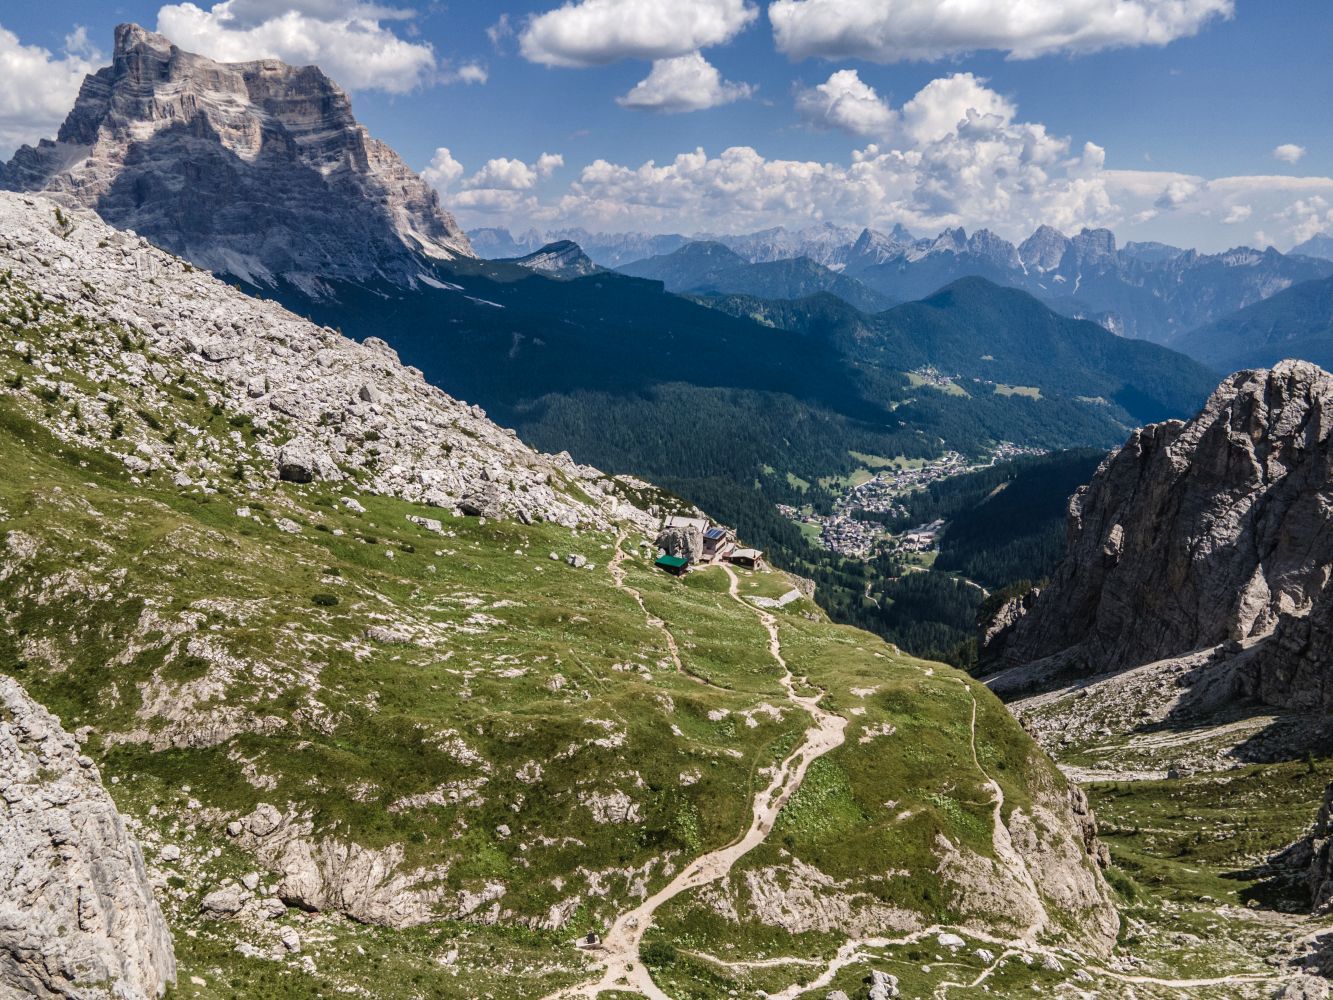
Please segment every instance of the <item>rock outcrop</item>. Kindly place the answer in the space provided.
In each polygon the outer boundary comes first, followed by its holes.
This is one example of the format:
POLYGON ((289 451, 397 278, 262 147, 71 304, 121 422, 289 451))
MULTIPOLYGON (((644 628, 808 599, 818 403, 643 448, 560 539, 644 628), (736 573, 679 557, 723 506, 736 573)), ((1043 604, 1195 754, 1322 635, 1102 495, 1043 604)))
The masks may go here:
MULTIPOLYGON (((442 881, 449 867, 416 869, 404 864, 404 848, 397 844, 378 850, 315 833, 309 816, 281 812, 271 804, 261 803, 236 827, 237 842, 250 850, 279 876, 278 895, 285 904, 307 911, 339 911, 362 923, 399 928, 414 926, 439 918, 478 918, 478 911, 503 894, 503 886, 495 882, 490 892, 449 891, 442 881)), ((205 909, 224 914, 241 910, 249 894, 235 889, 220 891, 202 901, 205 909), (223 898, 230 891, 236 899, 223 898)))
POLYGON ((997 606, 991 607, 989 602, 983 605, 978 615, 980 664, 983 669, 992 666, 996 656, 1004 647, 1015 626, 1032 608, 1041 591, 1038 586, 1024 592, 1005 598, 997 606))
POLYGON ((21 148, 0 172, 0 188, 48 193, 66 205, 92 209, 117 228, 132 230, 207 269, 265 285, 281 277, 317 295, 320 279, 413 283, 421 272, 418 255, 445 259, 473 255, 467 237, 441 205, 437 194, 390 149, 355 121, 347 95, 316 67, 292 67, 273 59, 228 65, 180 50, 164 37, 129 24, 117 27, 112 65, 86 78, 77 101, 55 140, 21 148))
POLYGON ((672 526, 663 528, 656 538, 656 546, 667 555, 685 558, 693 562, 701 561, 703 554, 703 532, 696 527, 686 526, 672 526))
POLYGON ((0 996, 102 1000, 140 1000, 161 995, 176 976, 171 936, 151 890, 140 849, 101 783, 96 769, 55 717, 29 698, 17 681, 0 675, 0 996))
POLYGON ((1294 853, 1299 857, 1306 869, 1313 911, 1318 914, 1326 913, 1333 909, 1333 783, 1325 791, 1323 801, 1310 837, 1296 845, 1294 853))
MULTIPOLYGON (((1333 375, 1310 364, 1288 361, 1268 370, 1238 373, 1224 382, 1193 421, 1153 424, 1135 432, 1070 502, 1067 556, 1029 611, 993 637, 986 655, 1004 666, 1044 664, 1047 671, 1090 674, 1129 668, 1233 641, 1259 639, 1280 630, 1281 649, 1317 659, 1333 652, 1333 640, 1324 635, 1329 600, 1323 597, 1333 566, 1333 375)), ((1263 699, 1281 704, 1311 699, 1292 690, 1313 684, 1308 670, 1286 655, 1277 655, 1252 687, 1263 699)))
POLYGON ((1272 635, 1252 652, 1237 671, 1236 687, 1240 693, 1264 703, 1302 712, 1333 714, 1333 586, 1326 586, 1317 596, 1308 614, 1288 613, 1282 615, 1272 635))

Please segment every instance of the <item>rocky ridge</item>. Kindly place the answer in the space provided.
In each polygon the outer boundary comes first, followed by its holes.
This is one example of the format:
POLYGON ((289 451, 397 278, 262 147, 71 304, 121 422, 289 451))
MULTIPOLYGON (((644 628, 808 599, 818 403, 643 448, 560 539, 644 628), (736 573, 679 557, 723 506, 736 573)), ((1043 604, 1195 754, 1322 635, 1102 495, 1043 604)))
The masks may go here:
MULTIPOLYGON (((529 232, 514 236, 502 228, 473 231, 486 255, 511 257, 534 251, 558 238, 577 241, 597 264, 617 269, 651 257, 672 254, 689 244, 711 242, 726 247, 749 264, 806 258, 860 282, 892 301, 920 300, 961 277, 976 276, 1030 292, 1066 316, 1091 319, 1119 334, 1163 343, 1192 355, 1198 346, 1185 335, 1300 283, 1330 276, 1333 265, 1327 254, 1290 254, 1242 247, 1214 255, 1162 245, 1119 244, 1109 229, 1086 229, 1069 236, 1045 224, 1017 245, 989 231, 949 229, 933 237, 918 238, 899 225, 887 233, 871 229, 855 230, 827 224, 798 231, 779 228, 751 234, 698 234, 692 237, 589 233, 583 230, 529 232)), ((771 297, 788 298, 809 292, 795 289, 771 297)), ((1199 359, 1213 360, 1200 349, 1199 359)))
POLYGON ((563 240, 547 244, 532 253, 516 258, 512 262, 530 269, 557 278, 570 278, 586 276, 601 270, 574 241, 563 240))
MULTIPOLYGON (((142 350, 128 353, 116 342, 101 345, 100 356, 82 367, 94 381, 114 380, 146 403, 166 398, 176 372, 148 359, 157 352, 211 385, 209 404, 234 413, 234 427, 261 430, 251 452, 225 439, 183 460, 178 448, 152 434, 135 435, 136 425, 108 443, 133 474, 166 473, 187 483, 240 473, 300 481, 348 479, 371 491, 473 515, 603 525, 623 518, 649 529, 655 520, 617 495, 611 479, 564 456, 542 456, 488 420, 480 408, 459 402, 424 381, 419 371, 402 365, 386 342, 372 338, 361 344, 301 319, 274 304, 236 294, 232 288, 132 235, 115 231, 90 213, 64 215, 55 202, 0 192, 0 252, 9 276, 90 319, 111 318, 142 350)), ((64 377, 58 357, 38 358, 44 369, 34 382, 73 399, 82 393, 64 377)), ((72 441, 78 437, 78 420, 53 421, 51 431, 72 441)), ((89 397, 82 422, 97 421, 97 400, 89 397)))
POLYGON ((0 674, 0 891, 0 995, 81 1000, 144 1000, 161 995, 177 975, 171 936, 153 893, 140 849, 100 781, 97 768, 58 720, 30 698, 16 681, 0 674))
POLYGON ((431 188, 390 149, 355 121, 347 95, 316 67, 291 67, 273 59, 227 65, 181 50, 164 37, 128 23, 117 27, 112 65, 88 77, 56 139, 20 149, 0 171, 0 188, 46 192, 66 206, 93 209, 115 227, 134 231, 209 270, 263 285, 283 278, 318 296, 323 278, 413 284, 422 273, 421 257, 448 259, 473 255, 467 238, 431 188))

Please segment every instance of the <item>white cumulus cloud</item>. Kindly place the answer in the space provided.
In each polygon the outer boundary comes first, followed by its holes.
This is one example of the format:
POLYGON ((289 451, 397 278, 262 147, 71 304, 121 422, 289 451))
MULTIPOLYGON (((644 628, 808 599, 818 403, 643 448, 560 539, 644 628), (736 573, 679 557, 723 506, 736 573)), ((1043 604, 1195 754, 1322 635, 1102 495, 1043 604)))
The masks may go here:
POLYGON ((997 125, 1008 126, 1018 112, 1011 101, 985 86, 985 81, 969 73, 959 73, 931 81, 903 106, 904 128, 917 143, 926 143, 956 133, 969 118, 989 118, 997 125))
POLYGON ((961 3, 936 0, 774 0, 768 10, 778 48, 794 59, 859 57, 874 61, 932 60, 979 50, 1000 50, 1015 58, 1031 58, 1052 53, 1084 53, 1125 46, 1160 45, 1197 33, 1208 21, 1232 16, 1235 0, 970 0, 961 3))
POLYGON ((1101 225, 1117 229, 1122 239, 1166 240, 1215 250, 1234 245, 1236 224, 1254 222, 1264 240, 1285 248, 1333 226, 1333 178, 1286 175, 1207 177, 1160 170, 1107 169, 1107 151, 1095 143, 1053 134, 1041 123, 1024 121, 1013 101, 970 73, 957 73, 932 80, 896 109, 850 70, 834 72, 826 83, 797 93, 797 107, 807 122, 866 134, 871 141, 842 161, 772 158, 747 145, 710 152, 700 148, 636 165, 598 159, 583 166, 568 187, 542 184, 564 160, 548 154, 535 161, 492 159, 468 179, 444 149, 431 168, 456 183, 449 204, 468 225, 582 226, 594 231, 747 232, 781 225, 799 227, 817 221, 887 228, 899 223, 926 235, 948 227, 986 228, 1017 242, 1045 223, 1067 233, 1101 225))
MULTIPOLYGON (((534 217, 540 213, 540 204, 533 191, 541 181, 549 179, 564 163, 563 155, 544 152, 531 164, 517 158, 500 157, 489 159, 478 171, 463 179, 458 191, 448 193, 448 202, 451 209, 471 219, 484 220, 500 216, 507 218, 534 217)), ((436 150, 430 165, 421 173, 427 182, 443 193, 463 177, 465 169, 445 146, 436 150)))
POLYGON ((1273 157, 1282 162, 1290 164, 1295 164, 1305 156, 1306 152, 1305 147, 1291 143, 1286 143, 1277 146, 1272 152, 1273 157))
POLYGON ((421 173, 426 182, 442 192, 463 176, 465 170, 462 164, 454 158, 449 148, 445 147, 438 147, 435 152, 429 166, 421 173))
POLYGON ((486 68, 476 62, 470 62, 459 66, 456 70, 447 70, 443 76, 446 81, 455 81, 467 84, 485 84, 489 78, 489 74, 486 68))
POLYGON ((698 111, 733 102, 750 96, 754 89, 748 84, 724 81, 719 71, 697 51, 686 55, 653 61, 649 75, 616 101, 623 106, 639 110, 673 113, 698 111))
MULTIPOLYGON (((1066 231, 1114 222, 1121 214, 1104 180, 1105 151, 1090 142, 1075 153, 1068 139, 1050 135, 1041 124, 1018 122, 1012 104, 965 73, 928 85, 903 106, 900 143, 873 143, 855 152, 847 163, 767 158, 751 146, 732 147, 712 156, 700 148, 660 164, 653 160, 636 167, 598 160, 586 166, 562 198, 543 205, 536 217, 605 229, 670 229, 674 231, 740 231, 823 220, 846 224, 887 225, 900 222, 925 233, 954 225, 986 226, 1020 239, 1044 221, 1066 231)), ((835 77, 829 91, 857 91, 850 77, 835 77)))
POLYGON ((165 5, 158 12, 157 30, 184 49, 229 62, 275 57, 295 65, 317 65, 338 83, 349 90, 376 89, 398 94, 439 82, 483 82, 486 71, 473 63, 456 70, 439 62, 430 44, 404 40, 385 24, 413 17, 410 11, 350 0, 223 0, 205 9, 190 2, 165 5))
POLYGON ((894 130, 898 116, 886 101, 882 100, 874 88, 863 82, 855 69, 845 69, 833 73, 827 81, 814 87, 799 89, 796 94, 796 109, 804 121, 817 128, 840 130, 859 137, 886 137, 894 130))
POLYGON ((6 157, 19 145, 54 136, 59 125, 72 107, 84 77, 99 67, 103 57, 89 43, 85 29, 79 28, 65 38, 64 49, 59 55, 37 45, 23 45, 17 35, 0 26, 0 154, 6 157))
POLYGON ((1316 235, 1326 232, 1333 232, 1333 210, 1328 199, 1319 195, 1313 195, 1307 198, 1298 199, 1290 204, 1285 210, 1277 215, 1272 221, 1279 225, 1291 244, 1302 243, 1316 235))
POLYGON ((533 166, 538 178, 544 179, 552 175, 556 169, 564 166, 564 160, 563 155, 543 152, 533 166))
POLYGON ((531 18, 520 35, 520 52, 531 61, 551 66, 578 67, 606 65, 626 58, 656 60, 673 58, 728 41, 758 18, 758 9, 747 0, 579 0, 531 18))
POLYGON ((553 172, 565 163, 561 154, 542 153, 534 163, 528 164, 521 160, 502 157, 489 160, 484 166, 464 182, 464 189, 499 191, 523 191, 531 189, 541 180, 548 178, 553 172))
POLYGON ((1163 189, 1154 203, 1155 207, 1162 210, 1172 210, 1179 209, 1188 204, 1199 195, 1202 189, 1200 181, 1196 179, 1183 177, 1171 180, 1163 189))

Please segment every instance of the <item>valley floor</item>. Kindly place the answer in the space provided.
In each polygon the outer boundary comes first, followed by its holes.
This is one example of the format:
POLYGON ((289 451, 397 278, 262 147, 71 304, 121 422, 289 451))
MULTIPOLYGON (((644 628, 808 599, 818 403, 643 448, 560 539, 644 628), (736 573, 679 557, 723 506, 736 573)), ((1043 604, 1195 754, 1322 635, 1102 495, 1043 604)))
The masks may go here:
MULTIPOLYGON (((1112 860, 1110 877, 1121 898, 1125 926, 1121 938, 1139 977, 1180 978, 1225 975, 1233 978, 1226 996, 1269 996, 1294 969, 1326 975, 1333 971, 1333 917, 1311 917, 1305 874, 1273 863, 1274 856, 1309 833, 1333 772, 1333 759, 1304 755, 1293 748, 1321 743, 1327 723, 1315 717, 1231 704, 1228 666, 1213 649, 1202 652, 1064 686, 1013 702, 1011 706, 1068 775, 1086 789, 1112 860)), ((1327 996, 1323 981, 1307 984, 1310 996, 1327 996)))

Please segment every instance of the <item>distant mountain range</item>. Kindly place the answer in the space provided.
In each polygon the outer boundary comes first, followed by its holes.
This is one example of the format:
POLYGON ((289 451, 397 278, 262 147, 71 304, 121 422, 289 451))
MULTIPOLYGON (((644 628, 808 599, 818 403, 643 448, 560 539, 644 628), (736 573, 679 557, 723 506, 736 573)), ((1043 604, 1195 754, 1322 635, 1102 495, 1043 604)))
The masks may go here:
POLYGON ((1296 285, 1193 332, 1180 340, 1176 346, 1220 371, 1234 371, 1246 368, 1270 367, 1287 358, 1297 358, 1315 363, 1326 369, 1333 369, 1333 277, 1296 285))
POLYGON ((533 230, 515 236, 506 228, 483 228, 471 230, 468 235, 477 254, 486 259, 513 259, 531 254, 550 244, 568 241, 576 243, 597 265, 612 268, 647 257, 671 253, 691 240, 682 235, 618 234, 595 234, 580 228, 574 227, 553 230, 543 233, 533 230))
POLYGON ((1158 243, 1128 243, 1120 247, 1110 229, 1084 230, 1071 237, 1045 225, 1017 246, 985 229, 969 234, 961 228, 947 230, 932 239, 919 239, 898 225, 890 233, 826 225, 794 231, 779 228, 746 235, 652 236, 641 234, 529 233, 516 240, 504 230, 479 230, 469 234, 484 257, 503 247, 506 257, 533 250, 557 237, 576 240, 598 264, 665 281, 672 290, 702 292, 711 290, 776 298, 797 298, 811 290, 812 270, 792 267, 793 285, 784 289, 777 271, 759 277, 737 270, 739 265, 806 259, 857 283, 836 285, 825 275, 820 288, 843 296, 861 308, 872 306, 867 290, 889 303, 923 298, 958 278, 974 276, 1027 291, 1067 316, 1090 319, 1119 334, 1171 345, 1193 331, 1299 283, 1333 275, 1333 239, 1317 237, 1290 254, 1242 247, 1214 255, 1158 243), (693 242, 725 247, 737 257, 723 279, 692 254, 679 255, 693 242))
POLYGON ((706 294, 741 294, 770 299, 797 299, 821 292, 829 292, 864 312, 877 312, 894 305, 894 300, 875 291, 859 280, 837 272, 807 256, 758 262, 751 262, 721 243, 701 241, 688 243, 672 253, 626 264, 618 268, 624 274, 662 281, 669 292, 706 294))
POLYGON ((1320 233, 1292 248, 1291 253, 1295 255, 1302 255, 1329 260, 1333 260, 1333 233, 1320 233))

